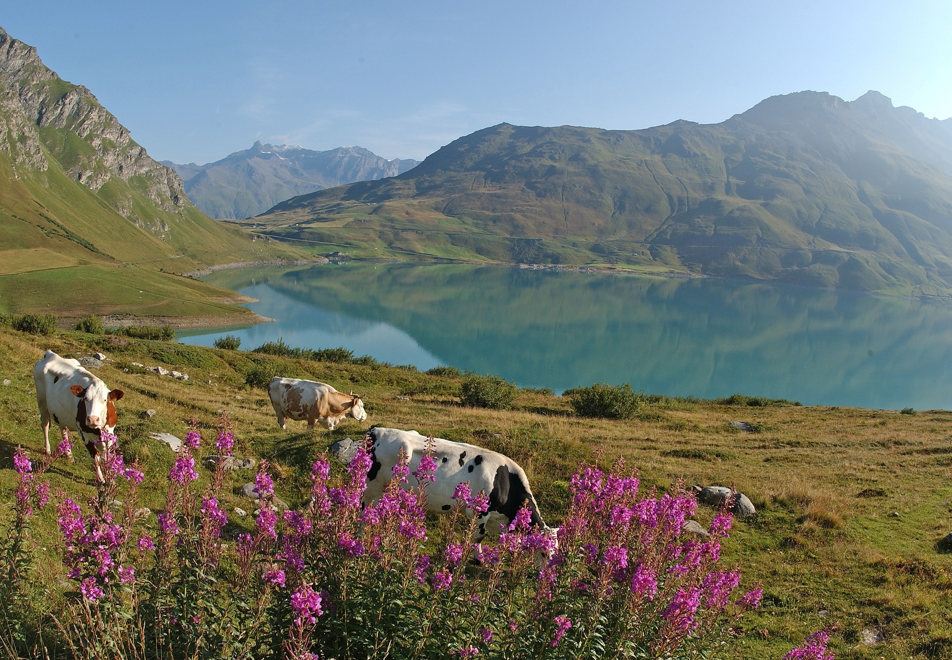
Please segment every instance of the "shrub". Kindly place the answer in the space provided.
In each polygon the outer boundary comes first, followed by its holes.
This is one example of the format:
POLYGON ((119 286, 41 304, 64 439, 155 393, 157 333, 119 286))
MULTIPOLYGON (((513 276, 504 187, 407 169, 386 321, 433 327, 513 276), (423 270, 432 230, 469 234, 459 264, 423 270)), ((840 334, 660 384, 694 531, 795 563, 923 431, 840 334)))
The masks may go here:
POLYGON ((276 373, 274 366, 269 364, 256 364, 246 373, 245 378, 246 385, 252 388, 267 388, 273 378, 275 377, 276 373))
POLYGON ((227 335, 217 338, 214 342, 214 347, 219 349, 232 350, 236 350, 239 348, 241 341, 239 337, 232 335, 227 335))
POLYGON ((91 314, 78 321, 74 327, 75 330, 91 334, 101 335, 105 333, 105 326, 100 318, 91 314))
POLYGON ((342 347, 328 348, 310 351, 308 358, 313 360, 337 363, 341 363, 348 362, 353 360, 353 352, 342 347))
POLYGON ((296 354, 294 349, 284 342, 283 338, 279 338, 277 341, 267 342, 254 349, 253 352, 287 357, 292 357, 296 354))
POLYGON ((13 329, 35 335, 51 335, 57 330, 57 320, 55 316, 50 314, 39 315, 29 314, 14 316, 12 319, 11 325, 13 329))
POLYGON ((175 337, 175 330, 171 326, 165 325, 145 325, 141 326, 131 325, 117 328, 113 330, 113 334, 127 336, 135 338, 152 340, 167 341, 172 341, 175 337))
POLYGON ((495 409, 507 409, 511 407, 517 393, 517 389, 515 385, 498 377, 489 376, 469 375, 462 381, 460 388, 460 399, 463 405, 495 409))
POLYGON ((426 374, 441 377, 449 377, 458 378, 462 376, 461 370, 455 367, 449 366, 444 366, 440 366, 434 367, 426 371, 426 374))
POLYGON ((633 391, 628 383, 622 386, 602 384, 597 384, 587 387, 573 389, 568 393, 571 399, 571 405, 578 416, 616 419, 630 419, 636 416, 644 403, 644 396, 633 391))

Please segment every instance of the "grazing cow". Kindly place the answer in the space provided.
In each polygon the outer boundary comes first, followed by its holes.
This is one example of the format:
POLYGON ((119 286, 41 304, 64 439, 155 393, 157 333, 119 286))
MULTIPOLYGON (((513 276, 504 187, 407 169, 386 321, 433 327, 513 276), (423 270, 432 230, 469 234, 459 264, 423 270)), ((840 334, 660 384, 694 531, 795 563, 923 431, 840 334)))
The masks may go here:
POLYGON ((328 430, 333 430, 342 417, 350 416, 359 422, 365 420, 367 415, 360 397, 352 393, 348 395, 344 394, 327 384, 308 380, 276 377, 269 384, 269 396, 277 417, 278 424, 282 429, 286 429, 285 418, 297 421, 306 420, 308 429, 313 429, 315 422, 319 420, 325 423, 328 430))
POLYGON ((70 430, 78 432, 91 456, 98 480, 104 482, 96 445, 100 440, 102 431, 112 433, 117 421, 117 414, 114 402, 122 398, 124 394, 122 390, 110 390, 103 381, 82 367, 77 360, 63 358, 48 349, 43 358, 38 361, 34 369, 35 388, 47 456, 51 453, 49 434, 51 420, 61 427, 63 439, 68 440, 70 430))
MULTIPOLYGON (((365 441, 370 440, 372 464, 367 476, 367 486, 364 496, 365 503, 379 498, 392 478, 392 468, 401 458, 401 449, 408 458, 411 473, 417 469, 423 455, 429 454, 437 463, 433 482, 426 487, 426 500, 429 511, 436 513, 450 512, 457 505, 453 496, 459 483, 468 482, 471 494, 485 492, 489 499, 489 508, 479 521, 476 532, 478 541, 487 534, 498 535, 502 526, 510 524, 524 504, 528 504, 532 525, 537 526, 553 536, 557 530, 545 525, 523 469, 511 459, 497 452, 468 444, 424 436, 417 432, 390 428, 374 427, 365 435, 365 441)), ((411 477, 407 487, 414 485, 416 480, 411 477)))

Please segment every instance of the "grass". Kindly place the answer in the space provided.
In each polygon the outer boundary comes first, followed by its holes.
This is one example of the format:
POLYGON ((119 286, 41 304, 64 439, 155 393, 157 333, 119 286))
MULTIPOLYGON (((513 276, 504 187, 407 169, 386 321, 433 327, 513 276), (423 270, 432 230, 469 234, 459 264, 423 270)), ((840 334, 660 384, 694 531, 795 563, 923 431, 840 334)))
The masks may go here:
MULTIPOLYGON (((576 417, 568 400, 542 391, 518 390, 510 411, 461 406, 458 396, 462 375, 447 371, 431 376, 409 368, 350 362, 329 362, 68 331, 40 338, 1 327, 0 340, 0 390, 0 486, 7 494, 0 515, 6 521, 15 480, 11 455, 18 444, 37 454, 42 448, 31 373, 33 365, 47 347, 72 358, 103 351, 109 358, 98 374, 112 387, 125 390, 117 433, 128 461, 137 456, 145 465, 144 501, 154 512, 163 506, 165 481, 174 456, 166 446, 150 439, 148 433, 166 431, 183 437, 193 416, 210 435, 222 409, 230 413, 238 440, 236 455, 268 459, 275 467, 277 496, 294 506, 307 502, 310 466, 320 451, 343 437, 357 438, 372 424, 403 428, 487 447, 510 455, 525 468, 547 523, 558 524, 567 509, 567 480, 582 461, 598 459, 607 467, 618 457, 638 468, 644 488, 669 489, 676 483, 733 486, 752 499, 759 512, 751 521, 736 521, 724 549, 726 563, 741 568, 743 588, 763 583, 764 601, 758 612, 743 619, 745 638, 731 648, 742 658, 780 657, 816 629, 837 621, 840 627, 830 643, 838 658, 937 658, 952 651, 952 555, 939 553, 934 544, 948 533, 952 496, 949 473, 952 457, 952 411, 920 411, 916 414, 837 407, 727 403, 645 396, 643 414, 627 420, 576 417), (348 419, 332 432, 307 433, 303 423, 289 422, 288 432, 278 428, 265 390, 246 386, 246 374, 256 368, 323 381, 363 396, 369 418, 362 425, 348 419), (133 363, 188 372, 188 382, 148 372, 133 363), (863 629, 878 629, 884 640, 873 647, 860 643, 863 629), (761 430, 742 434, 728 423, 741 417, 761 430)), ((78 451, 76 461, 50 473, 53 488, 83 499, 95 493, 89 460, 78 451)), ((254 477, 249 470, 231 474, 226 499, 231 533, 250 527, 251 522, 234 514, 235 507, 252 508, 236 491, 254 477)), ((31 530, 36 551, 57 549, 55 517, 47 510, 31 530)), ((37 599, 59 594, 59 575, 36 575, 37 599)), ((706 526, 714 512, 701 507, 696 517, 706 526)))

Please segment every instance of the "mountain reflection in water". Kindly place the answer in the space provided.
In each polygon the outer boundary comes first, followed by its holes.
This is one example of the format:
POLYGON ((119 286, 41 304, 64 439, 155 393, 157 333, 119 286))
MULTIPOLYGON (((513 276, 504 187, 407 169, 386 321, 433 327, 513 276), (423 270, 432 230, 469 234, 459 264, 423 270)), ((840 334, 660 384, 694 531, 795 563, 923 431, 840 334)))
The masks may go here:
POLYGON ((523 386, 546 387, 559 391, 581 385, 630 383, 635 390, 672 396, 723 397, 736 392, 813 404, 885 408, 948 409, 952 402, 952 308, 948 304, 779 285, 708 279, 659 278, 474 266, 349 263, 286 271, 268 270, 217 273, 207 280, 261 299, 248 307, 278 321, 245 329, 182 337, 183 342, 210 346, 221 334, 237 335, 246 351, 279 338, 289 345, 316 349, 340 346, 390 364, 410 364, 425 370, 442 363, 481 374, 494 374, 523 386))

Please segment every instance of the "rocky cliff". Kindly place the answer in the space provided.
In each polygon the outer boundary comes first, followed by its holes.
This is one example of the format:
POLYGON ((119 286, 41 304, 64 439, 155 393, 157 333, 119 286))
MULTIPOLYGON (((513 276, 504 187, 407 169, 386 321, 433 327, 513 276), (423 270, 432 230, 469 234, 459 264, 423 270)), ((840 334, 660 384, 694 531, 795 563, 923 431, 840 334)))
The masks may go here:
MULTIPOLYGON (((0 104, 2 108, 0 150, 9 155, 17 167, 43 171, 47 169, 49 156, 56 158, 68 176, 96 193, 113 178, 128 182, 138 176, 144 185, 140 187, 151 202, 165 211, 177 211, 187 203, 182 181, 174 171, 150 158, 144 148, 132 140, 129 132, 85 87, 64 81, 42 64, 35 48, 15 39, 0 28, 0 104)), ((140 222, 144 221, 127 200, 115 203, 116 210, 126 218, 140 222)))

